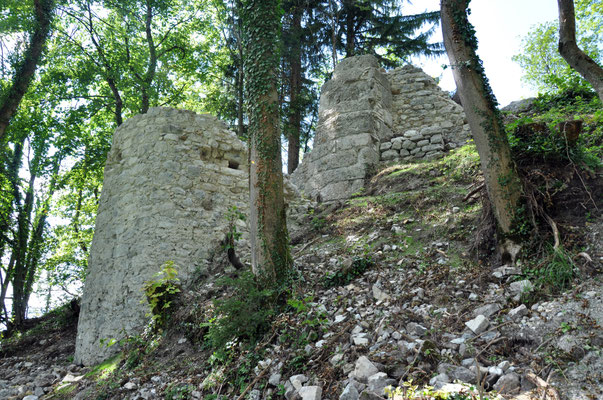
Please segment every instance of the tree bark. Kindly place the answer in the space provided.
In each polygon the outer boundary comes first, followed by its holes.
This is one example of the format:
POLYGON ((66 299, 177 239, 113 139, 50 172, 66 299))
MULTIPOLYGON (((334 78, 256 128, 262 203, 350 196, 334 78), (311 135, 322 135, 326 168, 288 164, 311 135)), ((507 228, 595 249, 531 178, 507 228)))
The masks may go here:
POLYGON ((558 48, 561 55, 573 69, 577 71, 582 77, 592 85, 603 103, 603 69, 590 57, 579 48, 576 41, 575 13, 573 0, 558 0, 559 16, 559 41, 558 48))
POLYGON ((54 0, 34 0, 34 6, 36 21, 36 26, 31 38, 23 59, 16 69, 12 85, 7 91, 0 105, 0 142, 2 142, 11 119, 15 113, 21 101, 28 89, 42 56, 43 49, 49 35, 54 6, 54 0))
MULTIPOLYGON (((348 4, 348 8, 346 24, 346 57, 351 57, 355 55, 355 40, 356 36, 355 27, 355 22, 353 16, 353 10, 354 4, 348 4)), ((345 2, 344 5, 345 8, 345 2)))
POLYGON ((292 43, 292 47, 290 55, 290 102, 288 124, 288 158, 287 169, 289 174, 293 173, 299 163, 301 116, 300 96, 302 88, 301 79, 302 81, 301 54, 301 22, 303 11, 302 6, 296 6, 293 11, 291 29, 292 43))
POLYGON ((470 0, 441 0, 441 14, 444 43, 450 62, 458 93, 469 123, 479 156, 489 198, 491 202, 498 226, 498 234, 499 251, 504 262, 514 262, 520 247, 519 240, 512 234, 518 219, 521 193, 521 183, 512 160, 509 146, 501 117, 496 107, 496 101, 486 78, 480 61, 476 54, 477 41, 468 20, 466 10, 470 0))
POLYGON ((149 91, 151 90, 151 86, 155 78, 157 63, 157 54, 152 32, 152 18, 153 18, 151 2, 147 0, 146 3, 147 8, 145 22, 145 31, 147 43, 149 51, 149 61, 146 73, 141 87, 142 93, 142 100, 141 113, 146 114, 150 106, 150 99, 149 91))
POLYGON ((279 111, 276 68, 279 64, 278 40, 280 29, 279 1, 269 0, 245 0, 243 6, 243 21, 247 46, 245 64, 245 74, 247 82, 250 147, 250 230, 252 253, 252 271, 268 285, 275 286, 284 281, 292 263, 289 251, 284 200, 279 122, 279 111))
POLYGON ((34 187, 36 175, 32 173, 29 183, 24 202, 20 208, 17 220, 17 234, 13 251, 15 261, 13 275, 11 283, 13 291, 12 312, 13 326, 17 327, 21 326, 24 320, 27 305, 24 301, 25 286, 27 274, 27 248, 30 231, 30 223, 34 200, 34 187))

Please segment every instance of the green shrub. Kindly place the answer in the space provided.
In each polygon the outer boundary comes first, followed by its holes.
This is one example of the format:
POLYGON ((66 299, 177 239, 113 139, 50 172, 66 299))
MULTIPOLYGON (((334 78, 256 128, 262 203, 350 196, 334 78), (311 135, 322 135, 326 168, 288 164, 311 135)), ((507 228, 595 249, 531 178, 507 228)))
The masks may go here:
POLYGON ((338 271, 332 274, 327 274, 324 278, 323 282, 325 287, 328 288, 338 286, 346 285, 357 277, 362 275, 367 270, 375 264, 370 256, 354 258, 350 267, 341 266, 338 271))
POLYGON ((155 279, 144 282, 143 290, 150 307, 150 315, 154 324, 154 329, 160 329, 165 327, 169 316, 168 311, 176 294, 180 292, 177 275, 177 271, 174 265, 173 261, 167 261, 164 265, 161 271, 156 274, 155 279))
POLYGON ((507 131, 514 158, 518 160, 526 157, 542 159, 544 161, 554 161, 571 162, 592 169, 600 167, 603 154, 603 108, 601 102, 593 92, 578 88, 573 88, 559 93, 551 94, 540 94, 534 102, 534 108, 535 114, 524 116, 507 125, 507 131), (564 136, 558 131, 557 124, 572 120, 583 120, 583 127, 576 146, 568 146, 564 136), (517 127, 531 123, 544 123, 547 127, 546 131, 523 137, 517 137, 516 133, 517 127))
POLYGON ((570 253, 560 247, 555 250, 551 245, 544 259, 538 266, 524 268, 524 273, 530 280, 534 282, 538 289, 545 292, 557 292, 569 288, 577 273, 577 268, 570 253))
POLYGON ((206 338, 211 346, 215 349, 223 349, 229 341, 239 340, 253 342, 258 341, 270 326, 271 320, 275 313, 275 290, 260 288, 252 271, 242 271, 237 278, 222 278, 218 283, 224 287, 232 288, 232 294, 227 298, 214 301, 214 317, 208 322, 204 324, 208 329, 206 338))

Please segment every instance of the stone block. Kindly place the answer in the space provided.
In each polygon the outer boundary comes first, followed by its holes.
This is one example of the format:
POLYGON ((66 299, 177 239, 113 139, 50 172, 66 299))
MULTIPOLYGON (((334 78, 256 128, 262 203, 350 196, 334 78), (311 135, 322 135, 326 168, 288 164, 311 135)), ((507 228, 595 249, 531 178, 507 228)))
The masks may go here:
POLYGON ((465 324, 471 331, 477 335, 485 331, 489 325, 489 322, 487 318, 483 315, 478 315, 478 316, 471 320, 466 322, 465 324))
POLYGON ((392 148, 392 143, 390 142, 385 142, 380 144, 380 151, 382 152, 388 150, 392 148))
POLYGON ((442 144, 429 144, 427 145, 422 146, 422 151, 426 152, 435 151, 441 151, 444 149, 442 144))
POLYGON ((414 142, 410 140, 406 140, 402 143, 402 147, 407 150, 412 150, 417 147, 417 144, 414 142))
POLYGON ((354 377, 359 381, 365 383, 367 382, 369 377, 374 375, 379 372, 378 368, 365 356, 360 356, 355 364, 355 368, 353 372, 354 377))
POLYGON ((385 150, 381 155, 381 159, 385 161, 397 159, 399 155, 398 151, 394 150, 385 150))
POLYGON ((443 143, 443 138, 441 134, 435 134, 437 135, 433 135, 430 140, 430 143, 434 144, 439 143, 443 143))

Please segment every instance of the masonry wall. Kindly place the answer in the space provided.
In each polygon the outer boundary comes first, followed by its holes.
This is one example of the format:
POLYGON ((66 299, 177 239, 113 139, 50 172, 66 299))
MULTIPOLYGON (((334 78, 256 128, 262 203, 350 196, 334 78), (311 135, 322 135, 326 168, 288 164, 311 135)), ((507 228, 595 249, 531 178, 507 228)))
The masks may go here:
POLYGON ((447 93, 437 86, 436 82, 419 68, 409 65, 391 71, 386 75, 391 85, 392 92, 393 138, 382 137, 380 148, 382 161, 396 161, 438 157, 448 150, 465 144, 471 135, 462 107, 450 99, 447 93))
POLYGON ((149 307, 142 302, 142 284, 155 275, 166 261, 173 261, 178 269, 180 279, 184 281, 196 270, 205 270, 213 252, 220 249, 220 242, 228 230, 226 213, 233 204, 246 213, 248 209, 247 147, 215 117, 167 108, 152 108, 147 114, 134 116, 116 130, 106 164, 103 187, 89 261, 89 270, 84 289, 76 343, 75 361, 88 365, 99 362, 117 350, 118 345, 110 348, 100 346, 101 339, 121 339, 125 333, 138 333, 149 319, 145 315, 149 307))
POLYGON ((393 136, 391 107, 392 97, 390 84, 375 58, 371 56, 359 56, 345 59, 337 65, 332 77, 322 88, 319 109, 319 119, 312 152, 306 155, 303 161, 291 177, 293 183, 303 192, 314 200, 329 201, 348 198, 364 186, 364 180, 372 167, 380 161, 380 139, 393 136))
POLYGON ((381 69, 375 57, 367 55, 348 58, 338 64, 331 79, 322 87, 319 110, 319 119, 312 151, 304 157, 303 161, 291 177, 294 184, 309 198, 320 201, 331 201, 348 198, 362 189, 366 179, 375 169, 380 162, 410 161, 418 159, 439 157, 450 149, 465 144, 469 138, 469 129, 461 106, 449 99, 448 95, 438 87, 434 80, 418 68, 409 65, 387 72, 381 69))

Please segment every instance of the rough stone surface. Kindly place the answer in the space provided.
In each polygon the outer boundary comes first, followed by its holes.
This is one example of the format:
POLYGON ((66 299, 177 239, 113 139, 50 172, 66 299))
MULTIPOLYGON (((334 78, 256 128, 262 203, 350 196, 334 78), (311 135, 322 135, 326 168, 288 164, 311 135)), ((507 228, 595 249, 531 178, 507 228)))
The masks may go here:
POLYGON ((495 385, 494 383, 493 389, 500 393, 505 394, 509 394, 518 392, 520 388, 520 383, 519 376, 512 372, 507 374, 506 374, 499 378, 495 385))
MULTIPOLYGON (((391 137, 392 116, 391 111, 391 91, 390 84, 375 58, 371 56, 360 56, 345 59, 336 67, 331 80, 322 87, 319 108, 319 118, 312 152, 306 155, 303 161, 292 175, 293 182, 309 197, 316 200, 329 201, 347 198, 364 187, 364 179, 369 174, 371 167, 377 164, 380 158, 380 137, 391 137)), ((395 158, 397 151, 387 149, 383 150, 395 158)))
POLYGON ((152 108, 147 114, 134 116, 116 130, 106 164, 103 187, 89 261, 89 273, 86 279, 76 342, 75 361, 87 365, 97 363, 118 350, 118 346, 101 346, 101 339, 121 339, 123 335, 138 332, 146 322, 147 304, 141 303, 143 282, 153 278, 165 262, 173 261, 178 270, 180 280, 185 281, 195 269, 203 271, 228 229, 227 212, 232 205, 243 211, 248 209, 247 147, 215 117, 167 108, 152 108))
POLYGON ((479 334, 485 331, 489 325, 489 321, 488 320, 485 316, 480 314, 475 318, 471 320, 466 322, 465 324, 473 333, 478 334, 479 334))
POLYGON ((357 359, 355 366, 354 373, 355 378, 361 382, 366 383, 369 377, 379 372, 377 367, 365 356, 362 356, 357 359))
POLYGON ((318 386, 306 386, 299 389, 299 395, 301 396, 302 400, 321 400, 322 393, 322 389, 318 386))
POLYGON ((381 69, 375 57, 367 55, 347 58, 337 65, 332 78, 322 87, 319 109, 319 119, 315 135, 314 147, 292 175, 292 181, 308 198, 321 201, 333 201, 348 198, 363 188, 365 179, 380 161, 398 161, 402 158, 406 159, 439 157, 445 150, 465 144, 469 137, 469 130, 462 108, 437 86, 434 80, 418 68, 409 65, 386 72, 381 69))
POLYGON ((341 394, 339 398, 339 400, 358 400, 359 398, 359 393, 356 387, 351 383, 349 383, 345 388, 341 394))

